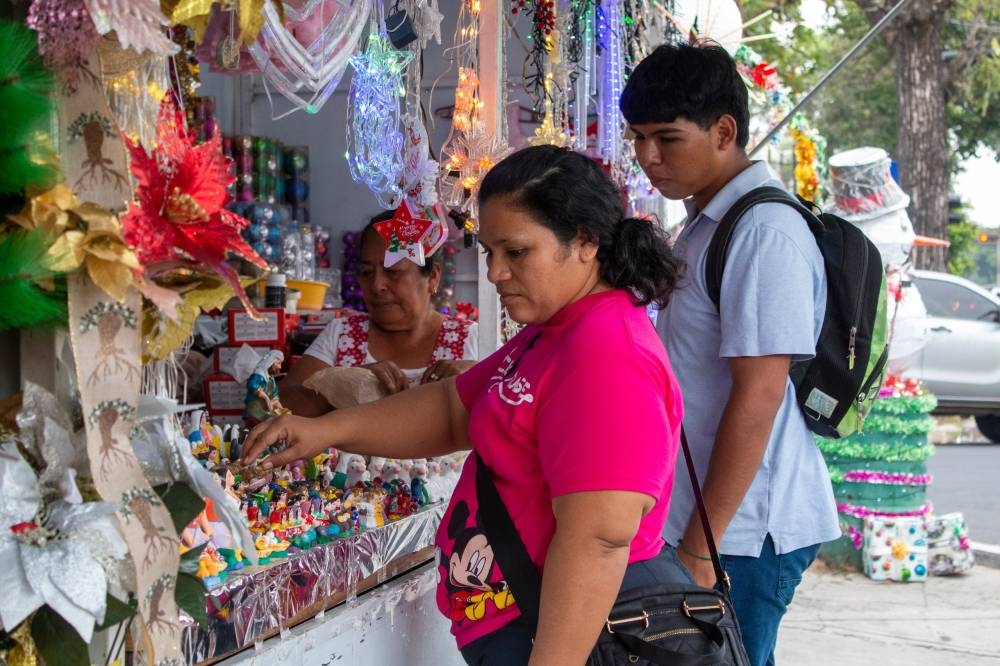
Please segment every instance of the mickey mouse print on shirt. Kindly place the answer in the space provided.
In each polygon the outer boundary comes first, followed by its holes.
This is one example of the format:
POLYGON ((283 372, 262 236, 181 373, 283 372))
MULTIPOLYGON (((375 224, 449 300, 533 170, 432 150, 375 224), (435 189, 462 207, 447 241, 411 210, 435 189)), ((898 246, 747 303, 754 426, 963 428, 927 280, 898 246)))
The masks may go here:
POLYGON ((445 614, 456 623, 481 621, 492 609, 499 611, 515 605, 515 600, 505 580, 496 580, 501 576, 495 560, 493 549, 479 524, 478 511, 470 525, 469 520, 471 512, 467 502, 462 500, 450 507, 451 515, 447 523, 447 535, 451 542, 450 554, 442 548, 439 552, 439 568, 448 598, 448 607, 445 614))

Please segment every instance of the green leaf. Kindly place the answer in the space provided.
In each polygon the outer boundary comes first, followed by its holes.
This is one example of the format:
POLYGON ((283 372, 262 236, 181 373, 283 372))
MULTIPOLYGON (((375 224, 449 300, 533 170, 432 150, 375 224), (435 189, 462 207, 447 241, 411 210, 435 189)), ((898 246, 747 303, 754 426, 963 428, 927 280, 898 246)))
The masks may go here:
POLYGON ((46 666, 91 666, 87 646, 73 627, 54 611, 47 606, 42 606, 34 616, 31 622, 31 632, 39 652, 46 666))
POLYGON ((106 609, 104 622, 97 626, 96 630, 100 631, 116 625, 126 620, 134 615, 137 609, 137 601, 134 597, 130 597, 128 602, 126 603, 109 594, 106 601, 106 609))
POLYGON ((206 590, 201 580, 191 574, 181 573, 177 577, 175 593, 176 604, 187 613, 200 625, 204 627, 208 625, 208 618, 206 610, 206 590))
POLYGON ((153 489, 162 499, 170 514, 177 532, 181 533, 188 525, 205 507, 204 500, 187 485, 179 482, 177 483, 160 485, 153 489))
POLYGON ((208 542, 187 551, 181 555, 178 569, 179 573, 195 575, 198 570, 199 559, 208 542))

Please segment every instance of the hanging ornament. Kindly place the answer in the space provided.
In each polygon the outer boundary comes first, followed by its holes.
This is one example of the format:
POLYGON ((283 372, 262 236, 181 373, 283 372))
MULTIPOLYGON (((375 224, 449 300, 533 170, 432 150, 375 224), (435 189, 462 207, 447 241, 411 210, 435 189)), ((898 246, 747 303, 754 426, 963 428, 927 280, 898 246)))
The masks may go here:
POLYGON ((169 19, 170 25, 186 25, 194 30, 198 43, 204 38, 205 32, 213 14, 213 5, 220 4, 223 11, 235 11, 238 17, 239 34, 238 41, 241 46, 248 46, 256 40, 265 21, 264 14, 271 8, 283 21, 282 2, 271 0, 224 0, 220 3, 207 0, 161 0, 160 4, 169 19))
POLYGON ((403 195, 413 208, 431 208, 438 204, 437 181, 439 166, 438 162, 430 157, 430 146, 424 118, 423 95, 423 64, 421 59, 416 59, 408 72, 406 79, 405 105, 406 110, 401 119, 404 132, 404 158, 402 182, 403 195))
POLYGON ((459 132, 467 132, 478 117, 484 103, 479 97, 479 80, 475 69, 459 67, 452 121, 452 127, 459 132))
POLYGON ((499 149, 493 137, 487 133, 480 116, 484 104, 479 96, 479 47, 478 43, 480 3, 474 0, 465 0, 460 6, 455 37, 455 59, 458 64, 458 85, 456 89, 451 128, 440 151, 442 156, 440 186, 442 202, 458 209, 450 214, 461 216, 463 227, 468 222, 470 234, 475 228, 475 215, 469 211, 475 208, 475 194, 479 186, 479 180, 484 172, 479 163, 492 167, 494 162, 489 155, 499 149))
POLYGON ((567 44, 567 58, 571 70, 569 78, 573 92, 573 98, 570 107, 572 111, 573 149, 583 152, 588 150, 588 135, 590 99, 593 93, 592 85, 595 80, 591 73, 595 70, 596 56, 594 45, 594 19, 595 13, 593 0, 585 0, 574 5, 569 25, 570 29, 569 40, 567 44))
MULTIPOLYGON (((298 13, 289 9, 289 21, 301 21, 303 31, 306 25, 317 27, 298 37, 285 25, 277 7, 271 2, 265 3, 263 11, 264 22, 259 39, 248 48, 265 81, 265 90, 270 98, 268 84, 274 86, 280 94, 293 103, 294 107, 289 113, 300 110, 316 114, 333 93, 361 39, 372 8, 372 2, 359 1, 344 5, 333 5, 337 10, 331 10, 329 2, 310 0, 298 13), (304 95, 302 91, 310 91, 312 95, 304 95)), ((283 118, 287 113, 274 117, 283 118)))
POLYGON ((157 0, 84 0, 95 25, 99 35, 105 35, 113 31, 123 49, 131 48, 140 53, 147 50, 154 55, 167 56, 177 52, 177 48, 165 34, 164 28, 169 25, 169 21, 164 15, 157 0))
POLYGON ((208 142, 196 146, 184 126, 182 116, 169 95, 161 104, 157 129, 158 144, 153 152, 126 137, 125 141, 131 155, 131 170, 138 182, 135 198, 122 218, 126 242, 136 250, 141 262, 147 267, 164 261, 191 264, 216 272, 228 282, 248 310, 254 311, 235 271, 225 260, 230 251, 263 269, 267 264, 240 238, 240 232, 249 222, 224 208, 231 198, 226 188, 233 182, 230 160, 221 153, 221 135, 216 131, 208 142))
POLYGON ((561 147, 569 146, 572 141, 564 126, 567 115, 566 97, 563 91, 568 88, 568 71, 563 61, 561 32, 557 30, 551 34, 551 43, 544 81, 543 119, 541 125, 536 129, 533 137, 528 140, 530 145, 555 145, 561 147))
POLYGON ((597 41, 599 50, 598 121, 598 151, 603 163, 609 167, 612 178, 619 184, 624 184, 631 169, 632 161, 629 147, 632 142, 621 141, 627 127, 618 105, 624 84, 625 69, 624 64, 625 50, 622 25, 621 0, 607 0, 598 7, 596 18, 597 41))
POLYGON ((409 204, 404 201, 395 212, 393 219, 374 223, 373 227, 386 242, 387 246, 384 261, 385 268, 391 267, 403 259, 407 259, 420 266, 425 266, 425 258, 431 253, 426 251, 425 238, 434 226, 434 222, 427 218, 415 217, 412 213, 409 204))
POLYGON ((441 24, 444 18, 437 5, 437 0, 417 0, 414 7, 413 28, 418 38, 421 50, 425 49, 432 37, 437 44, 441 45, 441 24))
POLYGON ((438 162, 430 158, 427 134, 423 123, 418 116, 407 114, 402 117, 406 144, 404 153, 403 176, 403 191, 407 201, 417 208, 434 206, 438 201, 436 183, 439 167, 438 162))
POLYGON ((446 174, 442 179, 443 196, 446 204, 475 210, 475 200, 482 177, 500 160, 510 151, 495 137, 487 134, 481 122, 477 123, 468 133, 458 135, 448 147, 443 168, 446 174))
POLYGON ((70 93, 75 91, 79 83, 79 77, 88 57, 96 48, 99 38, 90 14, 82 0, 34 0, 29 8, 26 24, 38 33, 38 49, 47 67, 59 73, 70 93))
POLYGON ((356 182, 365 184, 371 189, 380 205, 386 208, 396 208, 401 192, 399 185, 402 175, 402 150, 403 136, 399 129, 400 99, 403 93, 402 73, 413 57, 413 52, 399 51, 392 48, 385 33, 372 31, 365 52, 351 57, 351 63, 355 70, 351 85, 348 113, 348 161, 352 177, 356 182))
POLYGON ((169 60, 169 78, 170 88, 174 93, 182 108, 188 108, 192 100, 197 94, 197 90, 200 86, 200 66, 196 54, 196 44, 193 30, 186 26, 176 26, 170 29, 170 37, 179 48, 178 53, 169 60))
POLYGON ((109 107, 117 125, 126 135, 147 145, 152 145, 156 135, 155 120, 159 106, 170 85, 167 57, 148 52, 140 54, 133 50, 121 48, 113 37, 104 37, 99 48, 102 78, 109 107))

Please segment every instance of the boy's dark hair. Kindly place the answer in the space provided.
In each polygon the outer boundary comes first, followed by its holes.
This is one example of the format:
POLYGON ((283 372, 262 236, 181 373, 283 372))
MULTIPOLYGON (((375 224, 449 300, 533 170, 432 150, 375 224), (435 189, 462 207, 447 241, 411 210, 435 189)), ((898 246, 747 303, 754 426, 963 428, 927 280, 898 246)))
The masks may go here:
MULTIPOLYGON (((374 227, 375 223, 385 221, 392 220, 395 215, 395 210, 386 210, 373 216, 362 230, 358 249, 359 253, 365 244, 367 240, 376 239, 382 240, 382 238, 374 227)), ((425 264, 419 267, 420 274, 425 277, 430 275, 434 266, 440 262, 440 258, 443 252, 439 251, 429 256, 425 257, 425 264)))
POLYGON ((620 190, 598 164, 583 154, 549 145, 540 145, 522 149, 503 159, 485 175, 478 194, 480 209, 492 198, 506 198, 510 208, 526 212, 538 223, 550 229, 564 245, 580 235, 597 243, 601 279, 615 288, 631 290, 638 303, 665 305, 677 284, 681 269, 681 263, 672 253, 667 235, 656 223, 626 216, 620 190))
POLYGON ((745 149, 749 139, 749 117, 747 88, 731 56, 720 46, 713 44, 693 45, 683 43, 661 45, 637 65, 628 80, 620 99, 619 107, 629 124, 668 123, 683 117, 706 130, 723 115, 729 114, 736 120, 737 130, 736 144, 745 149))

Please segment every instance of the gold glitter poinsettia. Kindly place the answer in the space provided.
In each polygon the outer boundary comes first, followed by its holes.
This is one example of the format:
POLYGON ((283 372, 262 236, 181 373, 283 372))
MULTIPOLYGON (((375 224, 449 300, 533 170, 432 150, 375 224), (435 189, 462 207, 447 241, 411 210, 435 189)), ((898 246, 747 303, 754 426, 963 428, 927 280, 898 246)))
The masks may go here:
MULTIPOLYGON (((263 7, 272 0, 225 0, 220 3, 215 0, 161 0, 161 9, 173 25, 186 25, 194 30, 197 43, 202 41, 212 15, 212 5, 219 4, 221 11, 237 11, 239 35, 237 42, 240 46, 249 46, 255 41, 263 25, 264 19, 263 7)), ((283 15, 281 2, 275 2, 279 15, 283 15)))
POLYGON ((105 208, 90 202, 80 203, 72 192, 63 182, 50 189, 32 197, 20 214, 9 216, 10 220, 27 229, 42 229, 53 241, 47 253, 51 260, 50 269, 61 274, 85 268, 93 282, 115 300, 122 301, 129 286, 133 284, 133 272, 141 267, 136 256, 123 242, 121 225, 117 217, 105 208))
MULTIPOLYGON (((156 281, 179 297, 170 316, 163 308, 153 301, 148 301, 143 313, 142 330, 144 343, 143 356, 144 363, 165 358, 174 351, 190 336, 196 319, 202 310, 210 310, 224 306, 235 294, 231 285, 217 275, 194 270, 188 267, 175 267, 155 276, 156 281)), ((242 281, 244 286, 254 283, 256 279, 245 277, 242 281)))

